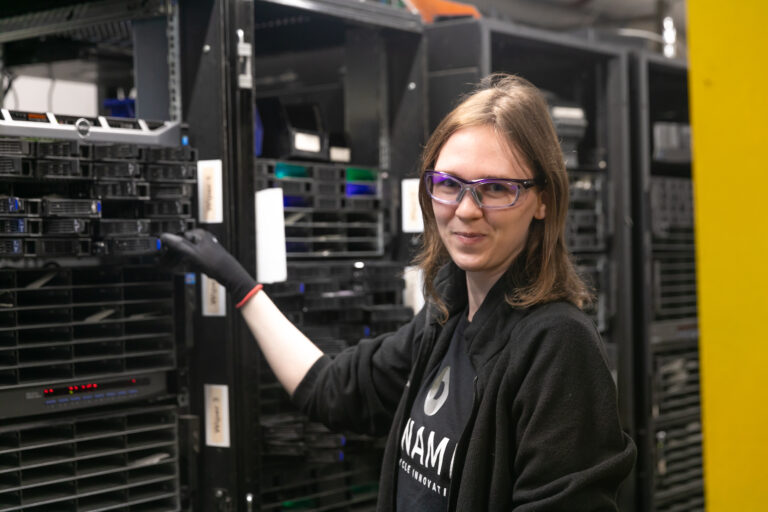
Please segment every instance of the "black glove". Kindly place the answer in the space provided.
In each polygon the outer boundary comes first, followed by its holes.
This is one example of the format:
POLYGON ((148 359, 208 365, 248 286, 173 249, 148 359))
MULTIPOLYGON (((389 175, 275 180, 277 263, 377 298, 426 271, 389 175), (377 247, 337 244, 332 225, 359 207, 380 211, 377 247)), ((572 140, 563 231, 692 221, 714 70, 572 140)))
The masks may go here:
POLYGON ((173 256, 180 256, 182 260, 190 263, 194 269, 204 273, 221 284, 230 292, 237 303, 243 300, 257 285, 256 281, 250 275, 240 264, 217 240, 210 232, 202 229, 195 229, 183 233, 183 237, 169 233, 163 233, 160 238, 173 256))

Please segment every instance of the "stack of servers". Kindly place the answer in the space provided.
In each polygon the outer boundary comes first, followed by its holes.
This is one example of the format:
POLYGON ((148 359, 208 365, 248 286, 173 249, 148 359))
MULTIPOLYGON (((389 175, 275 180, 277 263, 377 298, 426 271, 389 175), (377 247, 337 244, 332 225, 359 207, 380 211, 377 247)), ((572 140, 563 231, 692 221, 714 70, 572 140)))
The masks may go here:
POLYGON ((177 306, 173 275, 158 268, 154 259, 160 249, 158 233, 191 228, 192 202, 195 190, 195 153, 189 148, 162 148, 131 144, 9 137, 0 138, 0 393, 0 511, 59 510, 178 510, 180 505, 176 397, 168 386, 170 373, 176 368, 177 306))
POLYGON ((256 166, 256 181, 257 189, 276 187, 282 188, 285 213, 286 241, 288 258, 317 258, 372 257, 384 255, 383 236, 382 181, 381 173, 376 169, 340 165, 329 163, 316 163, 258 160, 256 166))
POLYGON ((40 257, 123 256, 156 253, 161 248, 156 235, 165 231, 177 232, 194 227, 192 204, 196 178, 195 151, 187 146, 176 148, 154 148, 128 144, 94 144, 63 140, 36 141, 19 138, 1 138, 0 143, 0 178, 0 258, 40 257))
POLYGON ((652 324, 650 337, 653 380, 651 394, 656 456, 654 499, 657 511, 662 512, 704 510, 700 411, 697 306, 692 185, 690 178, 663 176, 652 176, 651 181, 651 206, 653 294, 652 324))
MULTIPOLYGON (((608 201, 610 174, 597 150, 591 150, 588 155, 579 153, 583 147, 582 142, 589 126, 585 109, 578 104, 561 100, 550 94, 550 113, 560 139, 570 183, 570 198, 566 229, 566 242, 569 250, 573 253, 579 272, 596 296, 595 302, 588 310, 604 339, 610 342, 610 323, 613 304, 613 287, 610 279, 609 250, 608 238, 610 233, 608 201)), ((609 343, 607 347, 614 365, 615 352, 614 346, 609 343)))
MULTIPOLYGON (((260 390, 263 467, 262 510, 291 508, 322 509, 327 506, 340 507, 364 506, 372 507, 375 502, 382 441, 355 434, 332 432, 298 413, 265 364, 262 369, 260 390)), ((346 261, 291 262, 288 282, 267 286, 268 292, 288 318, 327 354, 334 355, 363 339, 394 331, 412 318, 412 309, 402 305, 403 278, 401 265, 380 260, 346 261)))

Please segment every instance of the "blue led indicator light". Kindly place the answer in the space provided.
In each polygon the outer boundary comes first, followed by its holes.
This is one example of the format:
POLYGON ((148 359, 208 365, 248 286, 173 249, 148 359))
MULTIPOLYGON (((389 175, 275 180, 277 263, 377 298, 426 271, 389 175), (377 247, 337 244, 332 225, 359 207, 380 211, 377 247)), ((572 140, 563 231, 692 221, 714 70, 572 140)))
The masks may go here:
POLYGON ((57 402, 62 403, 67 403, 69 400, 69 398, 61 398, 57 400, 59 401, 57 402))
POLYGON ((131 394, 137 394, 138 392, 138 390, 134 389, 128 390, 128 393, 131 394))
POLYGON ((127 392, 125 391, 119 391, 116 393, 120 396, 124 396, 127 395, 127 392))
POLYGON ((97 208, 97 212, 99 212, 100 213, 102 209, 102 206, 100 201, 98 201, 96 202, 97 208))
POLYGON ((117 395, 113 392, 107 392, 106 395, 108 397, 114 397, 117 395))
POLYGON ((369 326, 365 326, 364 329, 364 337, 370 337, 371 333, 371 330, 369 326))
POLYGON ((299 286, 300 293, 303 294, 305 293, 305 283, 301 282, 299 286))
POLYGON ((74 401, 80 401, 81 399, 81 398, 77 396, 74 396, 69 400, 74 401))
POLYGON ((19 199, 17 198, 13 198, 13 202, 11 206, 11 211, 13 211, 15 212, 20 210, 19 201, 19 199))
POLYGON ((189 138, 187 135, 183 135, 181 139, 181 142, 183 146, 185 146, 189 145, 189 138))
POLYGON ((95 394, 94 397, 98 399, 104 397, 104 394, 102 393, 98 393, 100 394, 95 394))
POLYGON ((196 274, 191 272, 187 272, 186 274, 185 272, 185 284, 189 285, 193 285, 196 284, 196 274))
POLYGON ((156 248, 157 250, 161 250, 162 248, 162 242, 160 238, 157 238, 156 241, 156 248))
POLYGON ((17 229, 19 233, 24 233, 25 231, 25 224, 23 219, 19 219, 18 222, 18 227, 17 229))
POLYGON ((84 395, 81 397, 85 400, 89 400, 93 399, 93 396, 91 395, 84 395))
POLYGON ((54 399, 52 400, 46 400, 45 403, 47 405, 51 405, 56 404, 56 400, 54 399))
POLYGON ((340 451, 339 450, 338 456, 338 460, 340 461, 344 461, 344 452, 340 451))

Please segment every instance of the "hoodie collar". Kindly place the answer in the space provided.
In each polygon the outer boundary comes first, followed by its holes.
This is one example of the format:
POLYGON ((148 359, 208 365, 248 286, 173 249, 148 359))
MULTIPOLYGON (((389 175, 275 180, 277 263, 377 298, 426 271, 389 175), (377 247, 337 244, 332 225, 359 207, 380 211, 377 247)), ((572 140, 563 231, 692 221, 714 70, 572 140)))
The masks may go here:
MULTIPOLYGON (((472 363, 478 371, 509 342, 508 333, 513 326, 527 313, 526 309, 514 308, 506 302, 506 294, 512 284, 508 272, 500 277, 489 291, 473 318, 465 330, 464 336, 472 363), (500 331, 503 326, 505 332, 500 331)), ((435 287, 447 306, 450 318, 463 313, 468 301, 465 272, 456 266, 452 261, 441 267, 435 280, 435 287)), ((433 315, 432 322, 437 322, 437 315, 433 315)), ((509 271, 515 272, 516 268, 509 271)))

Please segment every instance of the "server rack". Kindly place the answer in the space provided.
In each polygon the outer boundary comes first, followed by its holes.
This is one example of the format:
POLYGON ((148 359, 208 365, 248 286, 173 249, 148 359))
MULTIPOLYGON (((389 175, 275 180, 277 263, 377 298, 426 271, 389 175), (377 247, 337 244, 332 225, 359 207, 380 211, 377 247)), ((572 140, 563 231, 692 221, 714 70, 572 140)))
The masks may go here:
MULTIPOLYGON (((423 52, 419 48, 420 25, 414 16, 382 5, 350 3, 341 0, 302 2, 238 2, 227 0, 182 5, 180 30, 183 117, 190 124, 190 136, 198 142, 201 159, 221 159, 223 169, 224 223, 205 226, 255 274, 254 191, 261 187, 285 186, 296 211, 288 213, 294 220, 288 234, 289 282, 271 286, 269 291, 290 317, 306 329, 308 318, 322 314, 311 310, 322 294, 336 294, 332 301, 339 307, 347 298, 338 291, 366 295, 370 303, 357 319, 347 318, 346 326, 357 324, 357 332, 365 336, 364 319, 370 329, 381 328, 386 319, 396 320, 402 309, 386 312, 377 307, 382 301, 394 302, 391 279, 387 288, 375 274, 387 275, 395 269, 370 258, 381 258, 392 250, 397 195, 391 190, 405 165, 415 165, 423 123, 421 119, 423 83, 419 70, 423 52), (272 150, 269 106, 262 101, 292 97, 292 103, 314 102, 315 108, 303 109, 297 128, 305 129, 307 116, 316 120, 318 111, 327 127, 343 133, 342 145, 352 152, 349 164, 318 162, 311 153, 284 155, 272 150), (332 258, 337 262, 309 267, 323 267, 319 274, 309 279, 300 268, 307 258, 332 258), (347 190, 363 192, 361 197, 347 197, 347 190), (264 151, 254 160, 255 148, 263 144, 264 151), (354 268, 355 259, 363 259, 364 269, 354 268), (354 290, 330 289, 345 286, 354 290)), ((199 463, 199 505, 203 509, 252 509, 272 504, 274 507, 298 497, 296 491, 282 484, 283 477, 300 483, 295 456, 287 472, 273 471, 263 465, 262 453, 269 442, 271 450, 280 445, 281 434, 301 423, 302 439, 316 439, 317 456, 335 437, 301 421, 262 425, 262 396, 281 393, 271 381, 245 323, 238 320, 230 302, 223 317, 197 317, 199 364, 191 370, 193 379, 201 389, 203 384, 227 385, 229 390, 230 447, 200 445, 199 463)), ((325 476, 343 480, 349 500, 330 495, 328 485, 338 488, 337 483, 320 478, 316 465, 302 466, 303 481, 323 497, 325 508, 371 503, 370 477, 365 484, 353 481, 352 472, 325 476)), ((192 395, 193 410, 205 412, 201 390, 192 395)), ((321 341, 328 343, 329 352, 339 348, 340 333, 321 341)), ((301 449, 302 442, 282 443, 280 450, 301 449)), ((328 150, 323 138, 319 149, 328 150)))
POLYGON ((637 427, 639 452, 639 500, 643 510, 665 511, 680 510, 704 510, 699 384, 698 333, 691 172, 690 133, 686 63, 637 52, 632 58, 633 134, 634 142, 633 195, 636 292, 635 310, 638 375, 637 427))
POLYGON ((156 205, 161 202, 191 202, 191 190, 158 200, 152 189, 170 184, 188 184, 191 180, 159 181, 148 173, 149 167, 178 167, 193 161, 195 151, 139 144, 154 137, 151 133, 115 134, 130 142, 102 143, 97 133, 83 141, 75 126, 58 124, 53 116, 3 110, 0 122, 0 203, 0 293, 3 299, 0 314, 0 392, 3 405, 0 422, 0 510, 180 510, 182 504, 180 456, 178 433, 187 381, 176 368, 186 363, 183 348, 190 330, 185 312, 195 303, 192 291, 181 279, 156 265, 161 245, 157 236, 172 221, 190 222, 186 213, 157 214, 156 205))
POLYGON ((2 317, 0 359, 2 414, 0 418, 0 510, 180 510, 188 507, 196 476, 189 471, 198 422, 189 407, 192 317, 196 302, 193 275, 183 276, 157 266, 161 232, 185 230, 195 226, 196 151, 181 142, 188 140, 180 123, 176 6, 162 1, 131 4, 111 0, 39 9, 27 4, 13 9, 14 16, 0 19, 1 66, 36 74, 41 66, 58 69, 57 78, 79 79, 78 73, 98 77, 99 115, 91 116, 0 110, 0 221, 2 317), (119 87, 130 86, 134 80, 141 99, 137 110, 160 121, 107 116, 103 102, 119 87), (147 66, 148 57, 131 38, 138 32, 163 64, 162 73, 147 66))
MULTIPOLYGON (((633 436, 634 420, 632 332, 630 259, 631 223, 629 204, 628 89, 625 53, 606 46, 564 35, 522 27, 492 19, 444 21, 425 28, 428 50, 429 123, 432 129, 456 103, 458 97, 492 72, 513 73, 528 79, 548 95, 550 110, 561 140, 571 184, 571 200, 567 230, 567 240, 580 271, 596 291, 597 301, 591 313, 606 343, 611 366, 618 384, 620 413, 624 428, 633 436)), ((622 510, 634 510, 633 483, 630 478, 622 489, 622 510)))
MULTIPOLYGON (((265 287, 283 312, 328 354, 336 353, 361 339, 390 331, 409 320, 413 313, 402 305, 402 264, 395 261, 399 251, 399 180, 417 168, 420 143, 425 139, 425 60, 419 19, 405 11, 374 3, 353 3, 333 0, 295 4, 288 2, 254 2, 253 51, 253 92, 257 126, 250 176, 239 179, 245 192, 238 207, 244 245, 239 256, 254 269, 254 190, 277 187, 283 190, 289 280, 265 287), (317 142, 315 148, 294 144, 297 131, 317 142)), ((246 358, 247 370, 259 384, 250 386, 249 424, 244 426, 244 436, 253 440, 248 449, 254 476, 247 491, 255 508, 268 511, 292 506, 312 510, 372 510, 375 506, 382 441, 351 434, 332 433, 299 415, 254 347, 246 358)))

